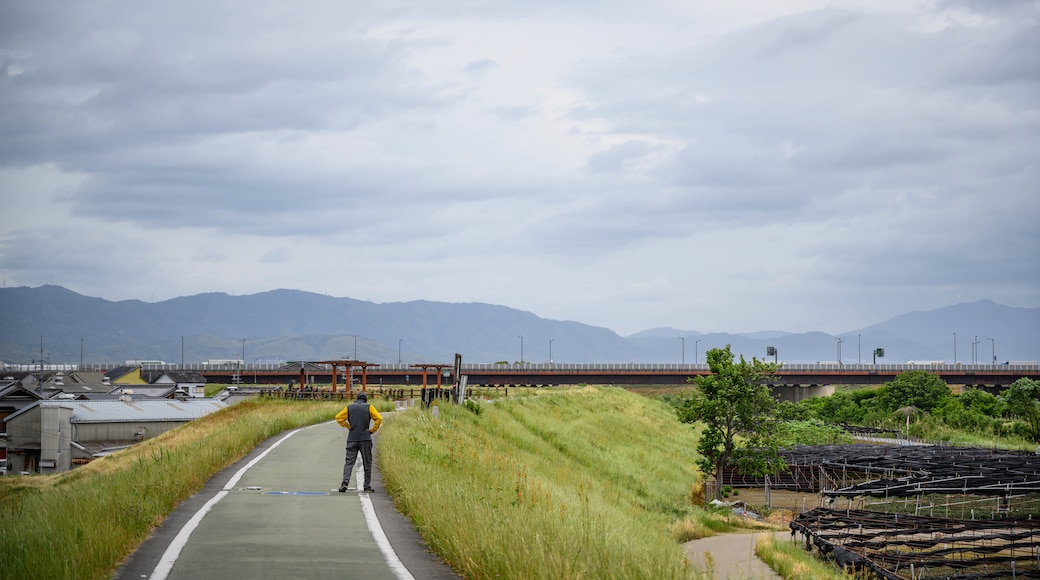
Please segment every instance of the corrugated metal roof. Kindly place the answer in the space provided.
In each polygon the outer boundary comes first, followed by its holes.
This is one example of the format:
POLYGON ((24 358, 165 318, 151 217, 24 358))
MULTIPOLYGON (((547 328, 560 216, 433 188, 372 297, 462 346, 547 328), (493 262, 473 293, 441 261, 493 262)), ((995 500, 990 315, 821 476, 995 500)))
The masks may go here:
POLYGON ((135 400, 130 402, 116 401, 41 401, 37 404, 43 407, 64 407, 73 409, 72 423, 79 423, 162 421, 186 421, 198 418, 226 407, 225 403, 214 400, 200 399, 183 401, 162 399, 163 400, 135 400))

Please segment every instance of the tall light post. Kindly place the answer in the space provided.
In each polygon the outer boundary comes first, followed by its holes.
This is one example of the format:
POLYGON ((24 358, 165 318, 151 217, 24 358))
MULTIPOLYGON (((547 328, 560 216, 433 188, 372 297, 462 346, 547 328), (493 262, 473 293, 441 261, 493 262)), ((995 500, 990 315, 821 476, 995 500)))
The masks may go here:
POLYGON ((953 332, 953 345, 954 360, 953 362, 955 366, 957 363, 957 347, 956 332, 953 332))
POLYGON ((181 366, 183 369, 184 365, 184 336, 181 336, 181 366))
POLYGON ((552 346, 554 339, 550 339, 549 342, 549 362, 551 365, 553 361, 552 346))
POLYGON ((696 341, 695 339, 695 364, 699 364, 699 342, 701 342, 701 339, 697 339, 696 341))
POLYGON ((357 361, 357 336, 355 335, 353 336, 354 340, 354 354, 353 359, 357 361))
POLYGON ((81 338, 80 359, 80 366, 79 370, 83 370, 83 365, 84 361, 83 352, 84 338, 81 338))
POLYGON ((400 340, 399 338, 398 358, 398 364, 401 364, 401 346, 403 341, 402 337, 400 340))
POLYGON ((857 364, 861 364, 861 334, 857 334, 857 364))
POLYGON ((682 335, 678 337, 681 341, 681 360, 682 364, 685 364, 685 339, 682 335))
POLYGON ((996 364, 997 359, 995 355, 995 339, 993 338, 987 338, 987 340, 991 341, 991 346, 992 350, 991 355, 992 357, 991 364, 996 365, 997 363, 996 364))
POLYGON ((242 363, 244 366, 245 362, 245 346, 246 340, 244 337, 242 340, 242 363))
POLYGON ((523 365, 524 359, 524 340, 523 336, 518 336, 520 340, 520 364, 523 365))
POLYGON ((842 364, 841 347, 841 345, 843 341, 843 339, 839 337, 836 337, 837 345, 837 361, 839 365, 842 364))

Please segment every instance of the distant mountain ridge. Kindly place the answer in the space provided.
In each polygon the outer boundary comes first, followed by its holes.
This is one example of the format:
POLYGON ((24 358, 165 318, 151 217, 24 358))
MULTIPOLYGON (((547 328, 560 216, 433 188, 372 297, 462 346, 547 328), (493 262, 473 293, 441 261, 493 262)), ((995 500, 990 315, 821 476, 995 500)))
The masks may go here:
POLYGON ((766 346, 775 346, 778 361, 795 362, 836 361, 840 352, 843 363, 871 362, 874 348, 884 347, 886 363, 902 363, 908 360, 953 360, 955 332, 957 363, 989 363, 994 352, 999 360, 1040 360, 1040 309, 1002 306, 987 300, 901 315, 890 320, 835 336, 820 332, 792 333, 776 330, 736 334, 654 328, 624 338, 605 328, 569 321, 547 320, 528 312, 491 304, 420 301, 383 304, 284 289, 243 296, 209 293, 150 303, 133 300, 116 302, 84 296, 58 286, 0 288, 0 361, 10 363, 66 363, 138 360, 196 363, 208 360, 245 358, 246 362, 272 362, 350 357, 376 363, 444 363, 460 352, 466 362, 532 362, 603 363, 703 363, 706 350, 730 344, 737 354, 766 358, 766 346))

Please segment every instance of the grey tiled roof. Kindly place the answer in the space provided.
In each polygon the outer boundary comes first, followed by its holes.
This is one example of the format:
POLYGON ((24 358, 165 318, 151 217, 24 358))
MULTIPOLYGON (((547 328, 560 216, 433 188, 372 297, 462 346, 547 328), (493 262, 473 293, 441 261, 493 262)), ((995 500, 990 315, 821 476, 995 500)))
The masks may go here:
POLYGON ((226 407, 225 403, 209 399, 188 400, 182 401, 163 399, 159 400, 105 401, 45 400, 6 417, 7 422, 37 405, 45 407, 64 407, 73 409, 72 423, 79 423, 158 421, 187 421, 201 417, 226 407))

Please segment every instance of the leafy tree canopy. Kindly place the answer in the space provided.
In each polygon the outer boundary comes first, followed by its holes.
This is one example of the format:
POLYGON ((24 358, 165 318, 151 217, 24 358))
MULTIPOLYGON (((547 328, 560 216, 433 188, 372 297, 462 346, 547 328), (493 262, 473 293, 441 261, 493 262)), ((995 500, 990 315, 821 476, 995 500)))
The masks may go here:
POLYGON ((1007 406, 1008 411, 1028 424, 1030 438, 1035 442, 1040 442, 1040 381, 1038 381, 1023 377, 1015 381, 1001 394, 1000 398, 1007 406))
MULTIPOLYGON (((709 350, 706 355, 711 374, 693 379, 697 388, 682 399, 676 407, 680 421, 690 423, 699 422, 704 425, 698 447, 701 459, 697 462, 704 473, 718 478, 724 468, 735 464, 742 473, 758 476, 779 471, 786 468, 778 449, 777 438, 773 436, 777 428, 774 410, 777 404, 767 384, 767 378, 775 373, 776 365, 753 358, 748 362, 742 355, 736 363, 731 349, 729 344, 723 349, 716 348, 709 350)), ((716 486, 716 498, 721 497, 721 486, 716 486)))
POLYGON ((878 394, 879 402, 885 410, 890 412, 904 407, 913 406, 926 412, 943 403, 945 399, 953 396, 946 382, 937 375, 923 370, 914 370, 897 375, 895 379, 885 384, 878 394))

